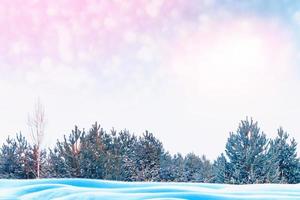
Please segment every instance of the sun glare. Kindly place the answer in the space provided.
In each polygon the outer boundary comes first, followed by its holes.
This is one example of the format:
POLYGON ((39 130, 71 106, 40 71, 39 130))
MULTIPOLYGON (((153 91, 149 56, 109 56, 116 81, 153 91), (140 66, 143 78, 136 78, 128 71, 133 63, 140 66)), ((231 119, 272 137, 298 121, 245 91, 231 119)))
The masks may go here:
POLYGON ((284 45, 275 40, 269 40, 265 33, 255 26, 249 30, 245 30, 240 27, 230 28, 225 29, 218 32, 211 31, 211 34, 199 34, 184 40, 181 45, 180 49, 176 51, 175 55, 172 60, 172 69, 178 77, 184 84, 188 84, 203 90, 204 86, 211 85, 204 90, 218 89, 218 90, 242 87, 242 86, 253 87, 253 80, 258 80, 270 73, 270 71, 281 71, 281 67, 285 65, 288 59, 280 52, 280 47, 284 45))

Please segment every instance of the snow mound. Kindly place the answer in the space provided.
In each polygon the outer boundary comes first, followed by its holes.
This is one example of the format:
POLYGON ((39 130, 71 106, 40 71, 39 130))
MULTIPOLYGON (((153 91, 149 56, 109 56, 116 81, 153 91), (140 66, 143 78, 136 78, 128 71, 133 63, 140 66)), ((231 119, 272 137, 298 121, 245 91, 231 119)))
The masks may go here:
POLYGON ((277 185, 273 184, 255 185, 243 185, 239 186, 235 185, 211 184, 195 183, 154 183, 134 182, 136 183, 97 180, 83 179, 42 179, 38 180, 0 180, 0 199, 22 199, 26 200, 43 199, 72 200, 96 199, 117 200, 121 199, 125 200, 183 200, 187 199, 194 200, 199 200, 203 199, 208 200, 225 200, 230 199, 235 200, 239 199, 244 200, 248 199, 255 200, 279 200, 300 199, 300 185, 277 185))

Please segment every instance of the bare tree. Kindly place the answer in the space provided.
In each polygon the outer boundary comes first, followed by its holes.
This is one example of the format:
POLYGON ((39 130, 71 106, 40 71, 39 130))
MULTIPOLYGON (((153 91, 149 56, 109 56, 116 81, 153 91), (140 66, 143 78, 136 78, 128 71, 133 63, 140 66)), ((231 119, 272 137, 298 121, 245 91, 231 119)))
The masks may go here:
POLYGON ((34 146, 34 150, 35 168, 36 178, 40 178, 41 155, 41 144, 43 140, 45 132, 46 119, 45 118, 45 111, 44 107, 41 102, 39 98, 35 104, 34 108, 34 112, 30 115, 29 113, 28 120, 28 125, 31 136, 33 141, 34 146))

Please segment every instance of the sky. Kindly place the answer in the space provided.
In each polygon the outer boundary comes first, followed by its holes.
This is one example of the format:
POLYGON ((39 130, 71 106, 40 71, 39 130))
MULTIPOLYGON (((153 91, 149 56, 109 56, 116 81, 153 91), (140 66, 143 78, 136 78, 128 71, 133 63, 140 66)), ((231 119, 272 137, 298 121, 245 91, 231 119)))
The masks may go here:
POLYGON ((163 142, 165 149, 173 153, 180 152, 184 154, 191 152, 214 159, 224 150, 226 141, 231 131, 236 131, 239 122, 247 117, 253 117, 268 137, 275 137, 277 129, 281 126, 300 143, 300 127, 299 123, 300 103, 300 1, 288 0, 248 0, 72 0, 53 1, 49 0, 0 0, 0 143, 9 136, 20 132, 29 137, 27 122, 28 114, 33 111, 36 99, 40 98, 45 108, 47 122, 44 143, 45 147, 52 145, 65 134, 69 134, 75 125, 88 130, 96 120, 104 129, 109 130, 113 127, 118 130, 126 129, 139 136, 147 129, 163 142))

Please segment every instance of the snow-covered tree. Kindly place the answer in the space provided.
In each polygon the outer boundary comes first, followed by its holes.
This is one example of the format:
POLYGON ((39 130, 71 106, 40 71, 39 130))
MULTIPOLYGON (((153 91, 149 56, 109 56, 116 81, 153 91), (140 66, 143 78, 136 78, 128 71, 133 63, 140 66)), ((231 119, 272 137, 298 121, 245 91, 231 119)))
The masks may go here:
POLYGON ((215 183, 228 183, 229 172, 228 168, 228 164, 226 159, 223 153, 214 161, 213 168, 213 175, 212 182, 215 183))
POLYGON ((294 139, 290 139, 287 133, 280 127, 277 138, 268 141, 264 133, 260 131, 256 121, 246 119, 241 122, 236 132, 230 134, 226 145, 225 154, 221 154, 212 164, 205 156, 200 157, 192 152, 183 157, 180 153, 173 155, 164 150, 162 143, 151 133, 147 131, 138 138, 126 130, 118 132, 113 129, 107 133, 96 122, 89 131, 79 130, 77 126, 68 136, 64 136, 62 141, 58 140, 54 148, 49 149, 49 154, 40 149, 38 159, 35 144, 31 146, 23 135, 19 134, 14 138, 9 137, 0 149, 0 178, 20 178, 55 177, 62 178, 71 177, 104 179, 128 181, 161 181, 194 182, 230 183, 239 184, 264 183, 300 183, 300 163, 297 154, 297 144, 294 139), (37 165, 39 165, 39 174, 37 174, 37 165))
POLYGON ((190 153, 188 154, 187 154, 184 160, 184 172, 183 177, 184 175, 184 180, 188 182, 210 182, 210 181, 212 174, 212 167, 209 161, 210 160, 207 160, 205 156, 200 157, 194 154, 195 153, 190 153))
POLYGON ((297 143, 293 137, 289 142, 289 136, 282 128, 278 128, 278 134, 276 138, 270 142, 270 147, 268 153, 268 160, 272 162, 270 164, 271 168, 269 174, 274 175, 270 177, 272 178, 269 182, 286 183, 300 183, 300 177, 299 160, 297 157, 297 143))
MULTIPOLYGON (((0 152, 0 176, 3 178, 19 178, 23 179, 30 178, 36 178, 35 169, 35 165, 36 165, 34 157, 33 149, 28 143, 25 137, 21 134, 17 134, 15 138, 8 137, 6 141, 2 146, 0 152)), ((42 155, 44 155, 44 151, 43 153, 42 155)))
POLYGON ((16 173, 17 168, 19 168, 19 163, 17 153, 17 145, 15 140, 9 137, 5 140, 7 141, 2 145, 0 156, 0 170, 1 178, 17 178, 15 173, 16 173))
POLYGON ((82 139, 81 148, 81 166, 83 177, 90 178, 95 178, 104 179, 106 175, 106 168, 105 164, 107 157, 106 159, 106 154, 105 150, 106 148, 104 142, 104 136, 105 132, 96 121, 92 126, 92 127, 88 132, 82 139))
POLYGON ((47 169, 46 177, 51 178, 61 178, 72 177, 71 173, 70 172, 70 167, 68 161, 67 163, 64 156, 62 153, 60 148, 56 146, 52 149, 49 149, 49 154, 45 168, 47 169))
POLYGON ((251 119, 246 118, 248 119, 241 121, 237 130, 235 133, 230 133, 230 137, 229 137, 227 142, 225 151, 229 160, 228 167, 229 172, 230 176, 230 182, 236 184, 241 184, 260 183, 264 182, 264 172, 263 168, 266 161, 266 156, 267 140, 265 134, 258 129, 258 124, 251 119))
POLYGON ((53 151, 50 151, 50 158, 49 156, 51 166, 50 167, 55 176, 60 177, 82 177, 81 173, 82 170, 80 158, 81 158, 81 141, 84 134, 84 131, 80 131, 76 125, 75 128, 68 137, 64 134, 64 140, 62 141, 57 141, 56 146, 55 146, 53 151))
POLYGON ((200 173, 202 181, 202 182, 207 183, 212 181, 213 175, 213 170, 211 162, 207 159, 205 155, 202 155, 201 159, 202 165, 202 169, 201 167, 200 173))
POLYGON ((200 172, 202 165, 201 160, 198 156, 193 153, 188 153, 190 154, 187 154, 184 160, 184 180, 188 182, 202 182, 202 177, 200 176, 200 172))
POLYGON ((161 155, 164 150, 162 144, 159 140, 155 138, 153 134, 147 131, 139 138, 137 148, 137 170, 138 180, 141 181, 158 181, 159 179, 160 161, 161 155))
POLYGON ((120 180, 127 181, 134 181, 138 179, 137 172, 137 164, 138 160, 137 151, 137 138, 135 135, 131 134, 126 130, 119 132, 120 151, 121 157, 121 167, 120 180))
POLYGON ((173 165, 172 169, 172 173, 174 177, 174 181, 178 182, 182 182, 185 181, 184 176, 184 157, 179 153, 178 153, 174 155, 172 161, 172 165, 173 165))
POLYGON ((160 163, 160 172, 159 170, 160 177, 160 181, 174 181, 175 177, 174 176, 174 170, 173 172, 174 167, 172 161, 172 154, 171 156, 169 152, 166 152, 161 154, 160 163))

